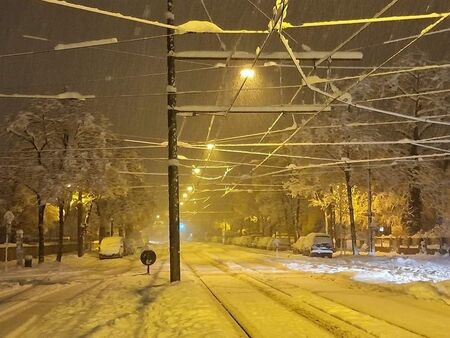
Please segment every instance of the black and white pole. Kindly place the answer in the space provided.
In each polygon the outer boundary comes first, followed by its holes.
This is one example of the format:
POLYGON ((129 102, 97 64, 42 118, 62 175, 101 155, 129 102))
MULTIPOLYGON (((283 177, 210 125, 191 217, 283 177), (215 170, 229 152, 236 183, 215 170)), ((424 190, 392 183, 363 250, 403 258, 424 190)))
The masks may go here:
MULTIPOLYGON (((180 244, 179 221, 179 183, 178 170, 177 147, 177 129, 176 112, 175 108, 176 104, 175 65, 174 49, 174 35, 175 31, 171 28, 167 28, 167 70, 168 80, 167 91, 168 113, 168 179, 169 201, 169 231, 170 275, 170 282, 180 281, 181 277, 180 268, 180 244)), ((168 25, 173 26, 174 22, 173 0, 167 0, 167 11, 166 16, 168 25)))

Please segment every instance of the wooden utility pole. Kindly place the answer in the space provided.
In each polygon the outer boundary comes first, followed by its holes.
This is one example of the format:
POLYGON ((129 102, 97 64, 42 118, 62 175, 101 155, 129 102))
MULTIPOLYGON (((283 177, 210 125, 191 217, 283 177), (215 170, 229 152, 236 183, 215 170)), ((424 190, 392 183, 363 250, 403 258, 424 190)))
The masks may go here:
MULTIPOLYGON (((179 221, 179 183, 178 170, 177 147, 177 113, 175 109, 176 103, 175 66, 174 30, 171 28, 167 28, 167 66, 168 84, 167 88, 168 116, 168 179, 169 201, 169 237, 170 269, 170 282, 180 281, 181 277, 180 268, 180 244, 179 221)), ((173 26, 174 22, 173 0, 167 0, 167 24, 173 26)))

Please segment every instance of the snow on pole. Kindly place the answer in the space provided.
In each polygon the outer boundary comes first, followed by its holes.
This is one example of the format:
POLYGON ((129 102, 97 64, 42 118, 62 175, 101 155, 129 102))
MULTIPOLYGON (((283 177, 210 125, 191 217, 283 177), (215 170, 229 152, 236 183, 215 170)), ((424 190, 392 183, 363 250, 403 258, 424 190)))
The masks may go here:
POLYGON ((176 90, 175 77, 176 73, 175 68, 174 46, 175 42, 174 36, 175 32, 174 27, 174 21, 173 0, 167 0, 167 12, 166 16, 167 22, 167 79, 168 127, 168 168, 169 214, 169 242, 170 264, 170 282, 180 281, 181 277, 180 266, 180 233, 179 228, 180 224, 179 219, 179 183, 177 149, 178 148, 177 139, 177 113, 175 109, 176 103, 176 90))

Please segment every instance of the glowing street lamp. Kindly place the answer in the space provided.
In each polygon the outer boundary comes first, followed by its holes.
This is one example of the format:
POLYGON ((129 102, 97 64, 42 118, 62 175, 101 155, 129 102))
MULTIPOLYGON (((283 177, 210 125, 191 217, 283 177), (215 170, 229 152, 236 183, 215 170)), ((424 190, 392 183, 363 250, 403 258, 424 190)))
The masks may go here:
POLYGON ((160 215, 159 214, 155 216, 157 217, 155 218, 160 219, 160 215))
POLYGON ((181 207, 182 206, 184 205, 184 202, 181 202, 179 203, 181 207))
POLYGON ((199 168, 193 168, 192 172, 195 174, 197 174, 197 175, 201 173, 201 169, 199 168))
POLYGON ((188 186, 187 189, 188 192, 192 192, 193 190, 193 186, 188 186))
POLYGON ((187 193, 183 193, 182 197, 183 195, 183 198, 188 198, 188 194, 187 193))
POLYGON ((215 147, 215 145, 210 143, 208 144, 207 145, 207 149, 209 150, 213 150, 215 147))
POLYGON ((241 78, 254 78, 255 74, 255 71, 253 69, 249 68, 245 68, 240 71, 241 78))

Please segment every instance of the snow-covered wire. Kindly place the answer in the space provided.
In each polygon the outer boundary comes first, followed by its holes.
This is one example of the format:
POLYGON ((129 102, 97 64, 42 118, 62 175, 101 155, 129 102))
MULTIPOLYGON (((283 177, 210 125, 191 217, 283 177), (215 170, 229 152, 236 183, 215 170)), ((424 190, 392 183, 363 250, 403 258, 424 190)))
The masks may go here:
MULTIPOLYGON (((295 155, 283 154, 275 154, 272 156, 276 157, 291 158, 302 159, 306 159, 320 161, 335 161, 335 159, 333 158, 318 157, 308 156, 295 155)), ((269 153, 253 151, 240 150, 230 149, 218 148, 214 148, 214 151, 231 153, 248 154, 262 156, 267 156, 269 153)), ((198 146, 190 146, 189 149, 205 150, 206 147, 198 146)), ((255 167, 257 166, 256 164, 255 167)))
POLYGON ((450 153, 435 153, 433 154, 427 154, 406 156, 402 156, 381 158, 362 159, 356 160, 344 159, 346 160, 337 161, 329 163, 311 164, 302 166, 292 165, 287 168, 277 171, 262 174, 258 175, 254 175, 248 178, 243 178, 242 180, 253 178, 257 178, 271 176, 277 174, 302 170, 307 169, 311 169, 325 167, 331 167, 336 166, 340 167, 344 165, 373 162, 389 162, 398 161, 413 160, 420 161, 421 159, 432 158, 437 158, 446 159, 450 158, 450 153))
MULTIPOLYGON (((299 63, 294 56, 293 60, 302 78, 310 89, 326 96, 331 96, 330 98, 323 108, 318 111, 304 122, 292 133, 285 139, 284 143, 288 142, 306 125, 322 112, 327 107, 335 101, 338 100, 342 102, 340 98, 358 85, 372 74, 380 67, 388 63, 416 42, 428 32, 434 28, 448 17, 450 13, 445 14, 447 15, 440 16, 438 20, 424 28, 417 37, 385 60, 379 66, 363 76, 336 96, 328 94, 309 84, 302 69, 301 68, 299 63)), ((397 113, 375 108, 362 106, 358 104, 350 104, 354 107, 375 111, 389 115, 425 122, 431 122, 428 120, 423 120, 419 118, 412 117, 397 113)), ((292 50, 289 46, 288 42, 284 36, 280 33, 280 38, 290 55, 293 56, 292 50)), ((260 164, 264 164, 269 158, 279 150, 283 146, 279 146, 272 151, 269 155, 260 162, 260 164)), ((431 123, 447 124, 448 123, 435 121, 431 123)), ((257 170, 258 166, 256 166, 253 170, 257 170)))
MULTIPOLYGON (((347 25, 356 25, 368 23, 375 23, 396 22, 416 20, 423 20, 435 18, 443 18, 449 15, 450 13, 445 12, 443 13, 439 13, 419 14, 409 15, 372 18, 367 18, 349 19, 326 21, 312 22, 307 22, 297 25, 287 24, 282 26, 285 29, 319 27, 347 25)), ((96 14, 103 15, 120 19, 144 24, 161 28, 168 28, 180 32, 184 25, 176 26, 170 25, 156 21, 148 20, 132 16, 125 15, 104 10, 97 8, 81 5, 59 0, 39 0, 51 4, 63 6, 96 14)), ((216 25, 213 27, 208 28, 202 27, 202 29, 194 30, 195 33, 218 34, 267 34, 268 30, 225 30, 221 29, 216 25)))
POLYGON ((401 98, 407 97, 410 98, 421 96, 425 96, 432 95, 441 94, 450 92, 450 89, 444 89, 442 90, 435 90, 422 92, 414 93, 410 93, 402 94, 391 96, 375 98, 367 99, 358 101, 354 101, 355 103, 370 102, 384 101, 401 98))
MULTIPOLYGON (((334 54, 340 50, 367 28, 373 23, 371 22, 367 22, 351 35, 326 55, 322 58, 317 61, 314 66, 318 66, 320 65, 334 54)), ((378 12, 372 17, 374 18, 378 18, 398 2, 400 0, 393 0, 385 6, 378 12)))
MULTIPOLYGON (((282 145, 287 147, 292 146, 298 147, 301 146, 338 146, 361 145, 379 145, 402 144, 449 144, 450 140, 417 140, 401 139, 403 140, 379 141, 360 141, 338 142, 298 142, 284 143, 280 142, 274 143, 240 143, 242 144, 234 143, 224 143, 226 144, 215 143, 215 148, 222 147, 232 147, 230 148, 239 147, 276 147, 282 145)), ((206 150, 206 145, 204 147, 206 150)))
MULTIPOLYGON (((380 43, 372 44, 364 46, 358 47, 348 50, 349 51, 355 51, 368 48, 382 46, 407 40, 411 40, 417 37, 418 35, 412 35, 404 37, 395 39, 393 39, 384 41, 380 43)), ((446 28, 446 29, 437 30, 435 31, 429 32, 425 34, 426 36, 430 35, 434 35, 444 33, 450 32, 450 28, 446 28)))

